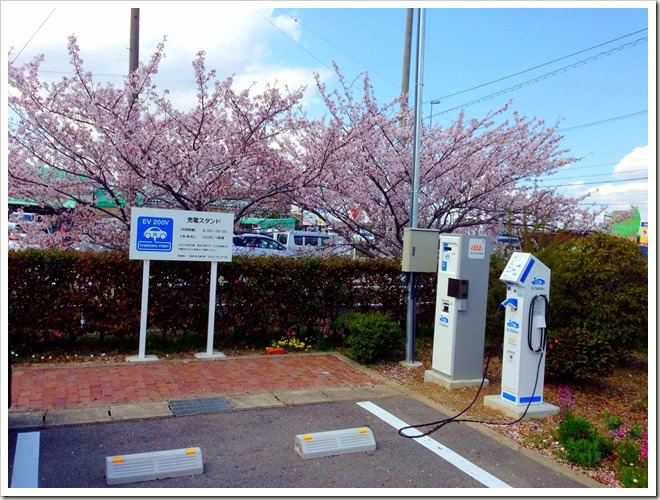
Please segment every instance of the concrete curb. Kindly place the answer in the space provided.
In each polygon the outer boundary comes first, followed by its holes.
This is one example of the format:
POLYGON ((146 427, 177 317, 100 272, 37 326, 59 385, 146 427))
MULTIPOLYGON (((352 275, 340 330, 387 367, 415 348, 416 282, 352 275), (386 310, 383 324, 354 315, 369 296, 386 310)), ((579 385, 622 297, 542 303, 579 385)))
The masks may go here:
MULTIPOLYGON (((97 406, 85 408, 22 412, 12 412, 8 414, 8 429, 13 430, 43 429, 62 426, 112 422, 126 420, 137 420, 170 417, 175 417, 167 401, 166 402, 148 403, 97 406)), ((378 385, 352 388, 336 388, 282 391, 250 394, 221 395, 231 406, 230 411, 249 409, 291 406, 335 401, 373 399, 402 394, 386 385, 378 385)))

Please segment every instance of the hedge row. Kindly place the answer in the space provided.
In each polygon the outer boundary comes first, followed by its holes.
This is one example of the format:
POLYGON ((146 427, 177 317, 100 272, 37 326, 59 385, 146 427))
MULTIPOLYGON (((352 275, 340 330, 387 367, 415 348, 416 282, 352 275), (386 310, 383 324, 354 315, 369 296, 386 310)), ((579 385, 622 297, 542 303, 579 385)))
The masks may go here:
MULTIPOLYGON (((346 339, 332 337, 333 330, 326 327, 344 312, 381 312, 404 328, 407 308, 407 283, 398 261, 386 260, 248 258, 235 256, 233 263, 219 263, 215 325, 216 347, 264 344, 292 330, 305 336, 322 330, 331 334, 324 344, 332 348, 346 339)), ((634 243, 617 237, 596 234, 544 249, 535 255, 552 270, 546 371, 566 378, 607 374, 615 363, 622 362, 631 351, 648 346, 648 263, 634 243)), ((33 250, 9 253, 8 279, 9 347, 32 349, 65 338, 72 344, 86 333, 138 339, 142 281, 142 261, 130 261, 125 253, 86 253, 33 250)), ((210 263, 152 261, 149 294, 148 328, 166 335, 183 332, 207 337, 210 263)), ((499 279, 508 259, 496 253, 491 260, 489 283, 486 337, 492 353, 500 356, 504 316, 496 311, 506 296, 506 287, 499 279)), ((417 275, 417 329, 432 335, 435 315, 435 274, 417 275)))
MULTIPOLYGON (((218 341, 256 342, 292 330, 311 330, 323 323, 331 322, 345 311, 380 311, 404 325, 406 313, 406 282, 399 263, 389 260, 311 259, 253 258, 237 256, 232 263, 218 263, 215 328, 218 341)), ((29 250, 9 253, 9 339, 12 346, 26 346, 63 336, 72 342, 85 333, 119 336, 137 336, 139 329, 142 282, 142 262, 129 260, 124 253, 85 253, 51 250, 29 250)), ((210 264, 197 262, 151 261, 150 266, 148 328, 166 335, 176 332, 195 332, 206 336, 208 316, 210 264)), ((432 318, 434 313, 434 275, 419 279, 418 289, 421 319, 432 318)))

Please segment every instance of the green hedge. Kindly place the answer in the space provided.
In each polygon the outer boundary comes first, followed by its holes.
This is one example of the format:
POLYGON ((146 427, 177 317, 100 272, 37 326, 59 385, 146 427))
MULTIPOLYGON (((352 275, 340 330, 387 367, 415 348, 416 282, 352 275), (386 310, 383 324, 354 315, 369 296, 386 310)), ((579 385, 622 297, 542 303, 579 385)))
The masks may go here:
POLYGON ((619 237, 597 233, 586 237, 569 241, 558 246, 546 249, 537 255, 551 270, 551 290, 548 327, 549 345, 546 367, 550 372, 565 378, 573 378, 577 376, 604 375, 611 371, 615 363, 625 362, 630 352, 648 347, 648 259, 643 256, 636 243, 619 237))
MULTIPOLYGON (((217 343, 222 344, 234 343, 259 344, 293 330, 312 332, 323 322, 331 322, 345 311, 380 311, 404 326, 406 313, 406 284, 398 262, 390 260, 313 259, 251 258, 238 256, 230 263, 219 263, 215 322, 217 343)), ((47 340, 65 338, 72 342, 86 334, 138 337, 139 329, 143 262, 129 260, 124 252, 86 253, 52 250, 9 251, 8 291, 9 339, 11 347, 36 349, 47 340)), ((194 332, 205 338, 207 332, 210 264, 194 262, 151 261, 148 316, 148 329, 159 331, 163 336, 183 332, 194 332)), ((425 316, 433 315, 435 275, 428 275, 420 287, 420 309, 425 316)))
MULTIPOLYGON (((262 346, 290 331, 309 339, 345 312, 380 312, 404 328, 407 309, 407 284, 399 261, 379 259, 357 260, 342 258, 317 259, 251 258, 238 256, 230 263, 219 263, 215 323, 216 347, 246 345, 262 346)), ((546 372, 566 378, 605 375, 632 351, 648 346, 648 263, 634 243, 617 237, 597 234, 541 250, 536 255, 552 272, 548 328, 546 372)), ((53 343, 72 345, 86 334, 133 339, 138 342, 143 262, 129 260, 126 253, 85 253, 51 250, 9 251, 8 280, 9 345, 24 352, 52 347, 53 343)), ((178 333, 207 338, 210 263, 151 261, 148 328, 165 336, 178 333)), ((506 256, 494 255, 490 265, 486 338, 491 353, 500 357, 504 316, 497 306, 506 298, 506 286, 498 279, 507 262, 506 256)), ((432 333, 435 313, 436 273, 420 273, 417 277, 417 328, 432 333)), ((328 346, 342 346, 346 339, 333 329, 323 343, 328 346)))

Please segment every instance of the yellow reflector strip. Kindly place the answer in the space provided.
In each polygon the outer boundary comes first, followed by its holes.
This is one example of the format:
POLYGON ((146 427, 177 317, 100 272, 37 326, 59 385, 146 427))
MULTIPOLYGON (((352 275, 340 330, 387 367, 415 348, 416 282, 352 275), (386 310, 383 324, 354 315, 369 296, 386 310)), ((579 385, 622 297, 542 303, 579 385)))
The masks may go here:
POLYGON ((187 449, 186 452, 187 455, 194 455, 196 454, 196 450, 194 449, 187 449))
POLYGON ((124 458, 119 456, 117 456, 113 458, 113 463, 120 463, 124 462, 124 458))
POLYGON ((364 428, 360 428, 359 431, 359 433, 364 434, 368 433, 368 429, 364 428))
POLYGON ((304 440, 312 440, 312 436, 308 434, 303 436, 304 440))

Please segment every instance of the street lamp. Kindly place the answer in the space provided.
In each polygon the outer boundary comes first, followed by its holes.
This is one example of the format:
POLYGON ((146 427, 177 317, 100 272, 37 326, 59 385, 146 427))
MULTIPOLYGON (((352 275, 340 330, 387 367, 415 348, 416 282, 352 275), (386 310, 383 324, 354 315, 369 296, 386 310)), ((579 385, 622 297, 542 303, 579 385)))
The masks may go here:
POLYGON ((432 125, 433 111, 433 106, 434 104, 438 104, 442 101, 439 99, 434 100, 430 101, 431 109, 429 119, 429 127, 430 129, 432 125))

